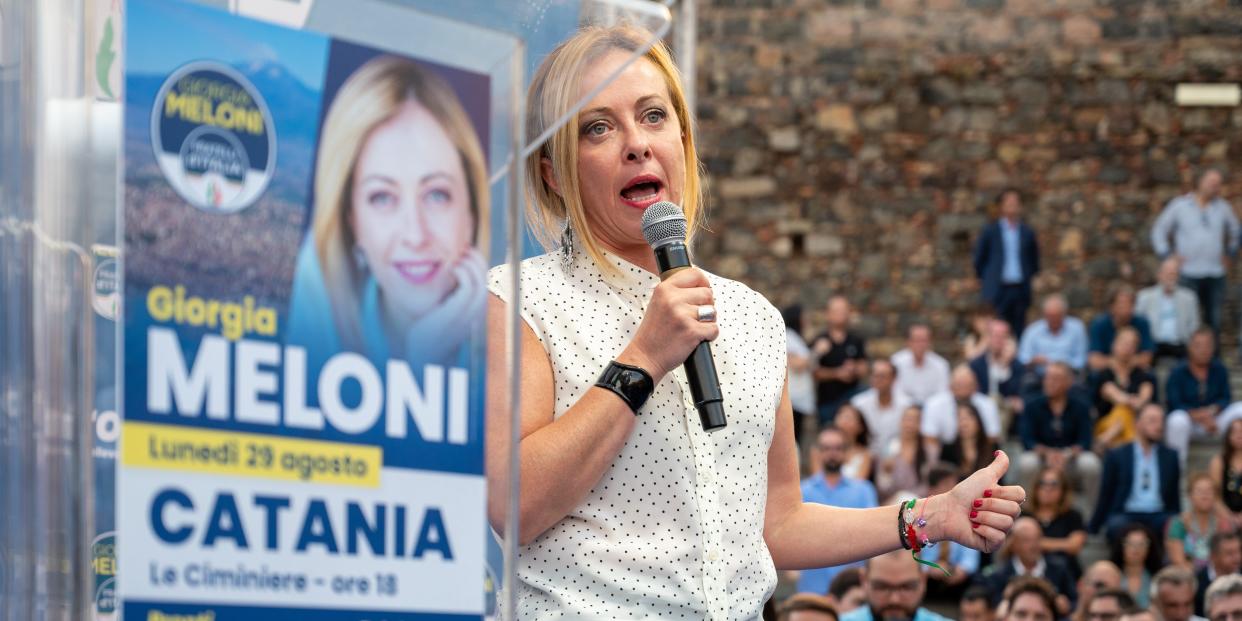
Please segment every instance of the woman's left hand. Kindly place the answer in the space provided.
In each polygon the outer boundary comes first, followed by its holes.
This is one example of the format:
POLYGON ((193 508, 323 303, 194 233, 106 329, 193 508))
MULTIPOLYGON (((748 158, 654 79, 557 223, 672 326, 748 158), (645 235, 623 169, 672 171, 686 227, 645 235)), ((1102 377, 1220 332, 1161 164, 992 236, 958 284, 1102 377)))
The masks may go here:
POLYGON ((1000 548, 1021 511, 1021 504, 1026 500, 1026 491, 1020 486, 1000 486, 999 482, 1009 467, 1009 457, 1002 451, 997 451, 993 463, 977 471, 948 492, 931 498, 925 514, 930 534, 934 540, 949 540, 985 552, 992 552, 1000 548))

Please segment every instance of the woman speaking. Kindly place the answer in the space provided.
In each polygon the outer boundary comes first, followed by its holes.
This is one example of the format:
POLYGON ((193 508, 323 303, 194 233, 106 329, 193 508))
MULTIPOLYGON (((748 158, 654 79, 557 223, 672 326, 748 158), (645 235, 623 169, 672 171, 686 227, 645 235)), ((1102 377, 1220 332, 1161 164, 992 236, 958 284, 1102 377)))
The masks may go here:
MULTIPOLYGON (((517 590, 518 618, 665 618, 756 619, 777 582, 776 570, 832 566, 947 539, 990 552, 1002 544, 1026 492, 997 484, 1010 463, 1003 453, 948 493, 899 506, 852 510, 802 502, 786 373, 786 337, 779 311, 746 285, 691 268, 660 281, 653 253, 642 234, 641 217, 647 206, 666 200, 682 205, 692 234, 702 220, 703 204, 691 118, 677 72, 666 49, 658 44, 606 86, 528 162, 532 218, 546 239, 560 238, 560 248, 522 263, 520 299, 510 294, 508 266, 495 267, 489 274, 489 518, 499 532, 505 520, 509 426, 504 344, 507 305, 516 304, 521 315, 520 520, 517 590), (711 340, 729 424, 713 433, 703 432, 681 364, 702 340, 711 340)), ((585 29, 553 51, 535 74, 528 100, 530 135, 537 135, 618 69, 650 36, 630 27, 585 29)))

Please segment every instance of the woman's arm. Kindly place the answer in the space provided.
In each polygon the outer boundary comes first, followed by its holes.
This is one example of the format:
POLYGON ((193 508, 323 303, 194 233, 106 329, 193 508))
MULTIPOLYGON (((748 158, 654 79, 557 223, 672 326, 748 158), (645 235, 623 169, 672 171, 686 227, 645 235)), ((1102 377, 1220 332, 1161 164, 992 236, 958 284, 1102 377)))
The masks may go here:
POLYGON ((1046 536, 1040 539, 1041 549, 1045 552, 1062 552, 1072 556, 1077 556, 1081 551, 1085 545, 1087 534, 1085 530, 1072 531, 1068 536, 1060 538, 1051 538, 1046 536))
MULTIPOLYGON (((868 509, 848 509, 813 503, 803 503, 799 484, 797 455, 792 429, 792 410, 786 388, 776 415, 776 429, 768 456, 768 496, 765 511, 764 537, 777 569, 799 569, 832 566, 860 560, 901 548, 897 533, 898 507, 893 505, 868 509)), ((997 458, 988 468, 978 471, 947 494, 931 497, 924 513, 928 521, 928 536, 937 540, 949 539, 977 549, 990 551, 999 548, 1019 511, 1018 500, 1025 498, 1025 493, 1019 486, 999 486, 998 481, 1008 467, 1008 457, 998 452, 997 458), (972 510, 978 512, 976 519, 969 518, 972 510), (990 497, 983 497, 985 490, 990 491, 990 497), (977 499, 981 506, 972 508, 977 499)))
POLYGON ((1127 393, 1119 386, 1114 382, 1110 381, 1103 384, 1100 390, 1101 395, 1110 403, 1115 405, 1119 404, 1123 404, 1127 402, 1129 398, 1129 394, 1127 393))
POLYGON ((1184 547, 1184 540, 1170 536, 1166 536, 1165 543, 1165 548, 1168 559, 1170 565, 1191 569, 1192 565, 1190 560, 1186 555, 1184 547))

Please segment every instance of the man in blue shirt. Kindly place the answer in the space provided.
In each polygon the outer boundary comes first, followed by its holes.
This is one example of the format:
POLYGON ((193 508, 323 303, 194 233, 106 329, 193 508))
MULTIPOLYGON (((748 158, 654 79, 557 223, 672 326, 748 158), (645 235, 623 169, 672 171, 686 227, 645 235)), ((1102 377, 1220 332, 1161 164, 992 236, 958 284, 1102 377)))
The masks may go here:
MULTIPOLYGON (((822 461, 823 471, 804 479, 801 486, 804 501, 849 508, 868 508, 878 506, 876 490, 870 482, 846 477, 841 472, 845 457, 845 434, 836 426, 828 426, 818 434, 817 449, 822 461)), ((846 567, 858 567, 859 563, 838 566, 801 571, 797 587, 798 592, 806 592, 825 595, 834 576, 846 567)))
POLYGON ((1226 368, 1215 356, 1215 340, 1213 331, 1205 325, 1193 334, 1187 349, 1187 360, 1173 369, 1167 381, 1166 395, 1170 412, 1167 422, 1167 444, 1178 452, 1180 462, 1184 464, 1192 435, 1218 437, 1226 431, 1233 420, 1242 417, 1242 405, 1232 404, 1230 382, 1226 368))
POLYGON ((1027 327, 1020 339, 1018 351, 1018 361, 1041 376, 1046 365, 1052 362, 1061 362, 1067 364, 1075 372, 1081 371, 1087 363, 1088 343, 1086 331, 1081 320, 1068 315, 1068 305, 1065 298, 1059 294, 1054 294, 1046 298, 1043 305, 1043 318, 1027 327))
POLYGON ((1097 315, 1091 322, 1089 334, 1090 348, 1088 365, 1091 370, 1098 371, 1108 367, 1113 340, 1120 329, 1132 326, 1139 334, 1140 340, 1136 361, 1142 368, 1150 368, 1155 348, 1148 320, 1144 317, 1135 315, 1135 294, 1133 289, 1126 284, 1115 288, 1110 299, 1110 312, 1097 315))
POLYGON ((867 604, 840 616, 840 621, 948 621, 947 619, 921 606, 926 589, 926 578, 919 565, 912 561, 908 551, 898 550, 866 560, 864 572, 864 583, 867 593, 867 604))
POLYGON ((1153 532, 1163 533, 1164 526, 1169 517, 1180 512, 1180 465, 1175 452, 1162 444, 1164 425, 1164 411, 1159 404, 1148 404, 1139 412, 1136 422, 1136 438, 1134 442, 1123 445, 1106 454, 1098 502, 1088 528, 1094 533, 1104 528, 1110 542, 1115 541, 1122 529, 1132 522, 1142 523, 1153 532))
POLYGON ((1093 435, 1093 423, 1089 407, 1086 402, 1070 394, 1073 378, 1072 371, 1062 362, 1049 363, 1042 382, 1043 392, 1027 403, 1020 421, 1020 434, 1025 451, 1018 458, 1020 482, 1028 489, 1035 489, 1034 480, 1041 468, 1045 465, 1066 471, 1080 488, 1086 498, 1095 498, 1101 461, 1091 450, 1093 435))
POLYGON ((1020 334, 1025 325, 1027 312, 1031 303, 1031 281, 1040 269, 1039 249, 1036 237, 1032 229, 1022 221, 1021 197, 1017 189, 1009 188, 1000 193, 1000 218, 984 227, 974 248, 973 265, 977 276, 981 281, 981 295, 994 308, 997 315, 1010 325, 1013 334, 1020 334))

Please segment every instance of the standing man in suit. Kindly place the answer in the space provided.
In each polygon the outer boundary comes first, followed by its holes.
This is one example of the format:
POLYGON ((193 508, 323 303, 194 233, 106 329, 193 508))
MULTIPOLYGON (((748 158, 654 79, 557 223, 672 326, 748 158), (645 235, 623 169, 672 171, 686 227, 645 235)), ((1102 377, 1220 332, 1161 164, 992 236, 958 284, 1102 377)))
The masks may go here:
POLYGON ((1109 451, 1105 457, 1099 497, 1089 528, 1090 532, 1097 532, 1104 526, 1111 544, 1125 526, 1132 522, 1141 523, 1153 532, 1162 533, 1167 519, 1180 512, 1180 461, 1176 452, 1163 444, 1164 410, 1159 404, 1150 403, 1138 413, 1135 441, 1109 451))
POLYGON ((1026 316, 1032 300, 1031 282, 1040 269, 1039 247, 1034 232, 1022 219, 1021 194, 1014 188, 1007 188, 999 195, 1000 218, 984 227, 977 242, 973 257, 974 270, 982 285, 982 297, 994 307, 997 315, 1009 324, 1014 335, 1020 335, 1025 326, 1026 316))

